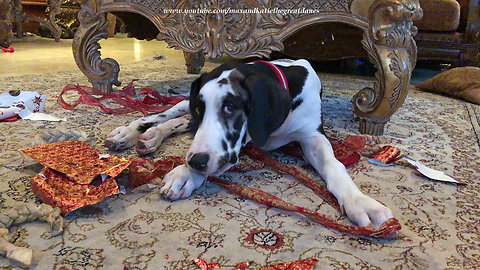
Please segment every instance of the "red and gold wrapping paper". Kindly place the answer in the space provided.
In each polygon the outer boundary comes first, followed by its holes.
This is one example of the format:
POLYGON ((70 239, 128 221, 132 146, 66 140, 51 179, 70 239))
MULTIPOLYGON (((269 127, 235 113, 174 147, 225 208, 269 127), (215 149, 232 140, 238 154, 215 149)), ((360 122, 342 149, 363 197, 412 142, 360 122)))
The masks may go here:
POLYGON ((184 158, 178 157, 168 157, 164 160, 158 161, 153 161, 148 159, 142 158, 135 159, 129 166, 129 174, 128 178, 130 186, 133 188, 146 184, 158 177, 161 178, 166 174, 172 170, 179 165, 183 164, 184 158))
POLYGON ((304 260, 300 260, 282 263, 271 266, 264 267, 259 270, 313 270, 313 269, 318 261, 317 259, 306 259, 304 260))
POLYGON ((373 155, 372 158, 380 161, 386 164, 389 164, 401 158, 399 149, 393 146, 385 146, 380 149, 380 151, 373 155))
POLYGON ((63 215, 76 209, 84 206, 94 204, 99 202, 110 196, 118 193, 119 188, 116 182, 113 178, 107 178, 100 186, 86 185, 79 184, 70 180, 66 175, 49 168, 44 168, 39 174, 31 178, 31 187, 33 192, 44 202, 54 207, 59 207, 63 215))
POLYGON ((82 141, 65 141, 55 143, 40 145, 22 149, 20 150, 30 157, 36 160, 43 165, 59 172, 63 173, 78 184, 89 184, 97 175, 104 174, 114 178, 130 165, 129 164, 134 160, 107 155, 102 157, 103 154, 82 141))

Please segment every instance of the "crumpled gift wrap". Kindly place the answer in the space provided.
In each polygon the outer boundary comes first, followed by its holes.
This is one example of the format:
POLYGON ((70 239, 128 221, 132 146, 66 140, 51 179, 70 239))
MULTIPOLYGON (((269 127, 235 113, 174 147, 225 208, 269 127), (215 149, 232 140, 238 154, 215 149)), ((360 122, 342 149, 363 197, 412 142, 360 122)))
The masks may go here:
POLYGON ((63 173, 78 184, 90 184, 97 175, 107 175, 113 178, 115 177, 128 167, 132 160, 103 154, 82 141, 65 141, 54 143, 34 146, 32 147, 21 149, 22 152, 36 160, 43 165, 59 172, 63 173))
POLYGON ((97 203, 112 195, 118 194, 119 188, 114 178, 107 178, 100 186, 88 185, 82 185, 70 180, 66 175, 49 168, 44 167, 42 171, 31 179, 31 187, 33 192, 44 202, 54 207, 60 208, 62 215, 84 206, 97 203))
POLYGON ((63 215, 76 209, 84 206, 94 204, 99 202, 106 198, 119 192, 119 188, 114 178, 130 165, 133 159, 127 159, 103 154, 83 142, 77 141, 66 141, 55 143, 35 146, 23 149, 21 151, 46 166, 42 171, 31 179, 32 191, 44 202, 54 207, 58 207, 63 215), (95 177, 102 175, 102 182, 98 185, 91 184, 95 177))

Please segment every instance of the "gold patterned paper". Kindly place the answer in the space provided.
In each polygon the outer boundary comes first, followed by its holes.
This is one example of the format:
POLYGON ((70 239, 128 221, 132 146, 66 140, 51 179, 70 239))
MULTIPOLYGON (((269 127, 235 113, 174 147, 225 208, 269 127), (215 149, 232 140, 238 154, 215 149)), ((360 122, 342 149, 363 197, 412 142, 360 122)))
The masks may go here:
POLYGON ((66 141, 55 143, 40 145, 22 149, 20 150, 30 157, 36 160, 43 165, 59 172, 63 173, 73 181, 79 184, 89 184, 97 175, 104 174, 114 178, 124 170, 133 160, 104 154, 100 152, 83 142, 79 141, 66 141))

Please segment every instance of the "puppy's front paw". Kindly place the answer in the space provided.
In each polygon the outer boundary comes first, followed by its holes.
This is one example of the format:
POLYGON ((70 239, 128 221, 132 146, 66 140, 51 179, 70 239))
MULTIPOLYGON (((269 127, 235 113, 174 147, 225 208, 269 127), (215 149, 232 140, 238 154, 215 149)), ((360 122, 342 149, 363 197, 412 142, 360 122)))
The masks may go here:
POLYGON ((133 146, 137 137, 139 136, 139 132, 135 129, 123 126, 121 126, 112 131, 107 137, 104 144, 109 150, 115 151, 119 151, 127 149, 133 146))
POLYGON ((361 193, 345 199, 343 205, 346 213, 350 220, 360 226, 374 226, 377 228, 381 226, 384 222, 393 217, 392 211, 377 201, 361 193))
POLYGON ((161 136, 161 132, 159 131, 157 127, 152 127, 138 137, 138 139, 136 143, 136 150, 139 155, 144 155, 152 153, 154 153, 163 141, 164 137, 161 136))
POLYGON ((195 189, 199 188, 205 180, 205 176, 200 174, 196 173, 184 165, 180 165, 175 168, 166 175, 164 177, 162 183, 163 187, 161 188, 160 193, 172 200, 183 199, 189 197, 195 189))

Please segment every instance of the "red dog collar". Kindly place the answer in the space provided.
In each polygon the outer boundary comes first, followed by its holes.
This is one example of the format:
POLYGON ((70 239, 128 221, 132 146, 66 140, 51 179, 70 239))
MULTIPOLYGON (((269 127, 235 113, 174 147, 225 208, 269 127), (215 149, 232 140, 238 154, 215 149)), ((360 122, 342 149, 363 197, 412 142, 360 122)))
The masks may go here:
POLYGON ((288 91, 289 91, 288 83, 285 75, 282 70, 275 65, 270 62, 265 61, 261 60, 256 60, 258 61, 254 61, 251 63, 262 63, 270 67, 275 73, 280 84, 288 91))

